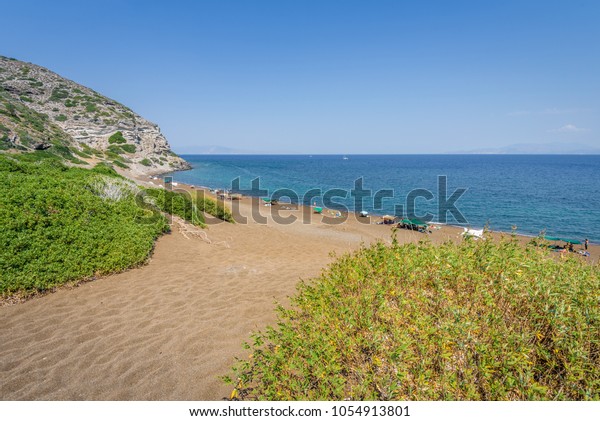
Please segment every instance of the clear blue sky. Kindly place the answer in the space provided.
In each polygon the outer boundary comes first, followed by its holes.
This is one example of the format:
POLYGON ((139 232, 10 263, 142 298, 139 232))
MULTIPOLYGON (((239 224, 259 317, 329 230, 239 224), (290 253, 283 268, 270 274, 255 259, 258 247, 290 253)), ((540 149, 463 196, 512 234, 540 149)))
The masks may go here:
POLYGON ((119 101, 160 125, 176 152, 189 154, 204 144, 267 152, 318 153, 427 153, 475 149, 521 143, 565 142, 600 147, 600 1, 368 1, 330 0, 224 1, 35 1, 2 1, 0 54, 39 64, 119 101))

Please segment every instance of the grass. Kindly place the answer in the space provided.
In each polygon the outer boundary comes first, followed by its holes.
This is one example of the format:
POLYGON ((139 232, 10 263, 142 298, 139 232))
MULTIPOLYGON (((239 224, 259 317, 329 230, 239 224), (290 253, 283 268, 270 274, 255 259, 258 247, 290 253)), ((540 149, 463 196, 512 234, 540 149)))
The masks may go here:
POLYGON ((524 247, 511 238, 498 242, 487 241, 434 246, 427 243, 387 246, 380 243, 341 257, 312 282, 301 283, 289 309, 278 307, 278 325, 253 335, 248 359, 239 361, 227 381, 235 385, 234 395, 243 399, 298 400, 600 400, 600 269, 572 257, 559 261, 548 257, 547 252, 532 245, 524 247))

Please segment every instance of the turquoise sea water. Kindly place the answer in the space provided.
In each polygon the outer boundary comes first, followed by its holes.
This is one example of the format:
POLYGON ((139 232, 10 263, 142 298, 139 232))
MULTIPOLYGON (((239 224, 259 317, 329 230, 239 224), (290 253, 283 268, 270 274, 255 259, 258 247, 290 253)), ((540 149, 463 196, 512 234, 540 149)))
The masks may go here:
POLYGON ((354 187, 355 180, 362 177, 364 189, 371 189, 373 195, 380 190, 393 190, 395 197, 382 199, 380 207, 372 198, 364 200, 363 209, 376 214, 398 213, 397 205, 402 205, 405 214, 407 210, 407 195, 415 189, 429 190, 434 198, 420 197, 415 200, 414 215, 422 216, 429 212, 434 215, 433 221, 444 220, 439 211, 438 176, 447 176, 447 198, 459 187, 467 191, 454 203, 467 222, 458 220, 447 212, 447 223, 478 228, 488 224, 492 230, 509 231, 516 225, 518 233, 536 235, 545 229, 548 235, 561 236, 600 243, 600 155, 348 155, 346 160, 342 155, 183 155, 185 159, 193 165, 193 170, 170 174, 177 181, 214 188, 231 188, 233 180, 239 177, 241 189, 250 189, 252 179, 260 178, 260 187, 269 191, 260 196, 270 195, 278 189, 290 189, 298 194, 298 202, 323 204, 323 197, 303 199, 304 193, 315 187, 323 192, 333 189, 348 190, 348 199, 335 197, 333 207, 356 210, 355 201, 349 194, 354 187))

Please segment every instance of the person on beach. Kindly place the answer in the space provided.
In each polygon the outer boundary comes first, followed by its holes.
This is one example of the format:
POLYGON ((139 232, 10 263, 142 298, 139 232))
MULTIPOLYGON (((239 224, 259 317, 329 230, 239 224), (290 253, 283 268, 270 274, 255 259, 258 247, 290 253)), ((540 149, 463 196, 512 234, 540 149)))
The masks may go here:
POLYGON ((584 241, 584 247, 586 251, 588 250, 589 240, 586 238, 584 241))

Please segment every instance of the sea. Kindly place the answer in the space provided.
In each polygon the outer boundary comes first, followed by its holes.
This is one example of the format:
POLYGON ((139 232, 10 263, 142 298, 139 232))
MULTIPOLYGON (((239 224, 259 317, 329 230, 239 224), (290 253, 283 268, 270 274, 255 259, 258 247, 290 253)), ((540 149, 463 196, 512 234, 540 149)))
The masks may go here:
POLYGON ((226 189, 263 197, 275 197, 283 201, 321 206, 354 212, 363 210, 376 215, 390 214, 479 229, 486 226, 490 229, 534 236, 544 233, 550 236, 583 240, 587 237, 591 243, 600 243, 600 155, 182 155, 194 169, 169 174, 175 181, 217 189, 226 189))

